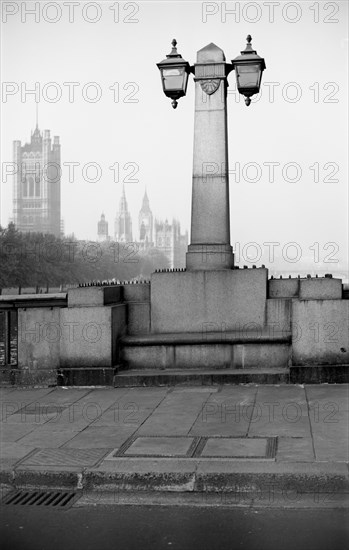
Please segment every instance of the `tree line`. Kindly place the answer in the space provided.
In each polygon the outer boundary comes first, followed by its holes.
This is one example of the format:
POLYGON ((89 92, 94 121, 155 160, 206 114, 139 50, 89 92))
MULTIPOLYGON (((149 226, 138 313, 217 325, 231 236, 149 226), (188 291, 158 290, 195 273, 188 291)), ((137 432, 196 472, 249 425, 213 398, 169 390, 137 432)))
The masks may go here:
POLYGON ((154 269, 169 268, 169 262, 165 255, 155 248, 140 250, 137 243, 119 243, 112 241, 99 243, 92 241, 77 240, 74 236, 58 238, 53 235, 40 233, 26 233, 18 231, 12 222, 5 228, 0 226, 0 288, 42 286, 58 286, 62 284, 76 284, 89 281, 116 280, 128 280, 136 278, 149 278, 154 269))

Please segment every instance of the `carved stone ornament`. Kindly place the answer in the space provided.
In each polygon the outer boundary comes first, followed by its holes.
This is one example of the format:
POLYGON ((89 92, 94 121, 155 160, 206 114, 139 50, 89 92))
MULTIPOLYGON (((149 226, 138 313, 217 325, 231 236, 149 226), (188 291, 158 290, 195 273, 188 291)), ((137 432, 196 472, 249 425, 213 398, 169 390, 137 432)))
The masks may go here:
POLYGON ((220 83, 220 79, 209 79, 207 80, 200 81, 201 89, 202 87, 203 91, 208 95, 211 95, 216 92, 219 87, 220 83))

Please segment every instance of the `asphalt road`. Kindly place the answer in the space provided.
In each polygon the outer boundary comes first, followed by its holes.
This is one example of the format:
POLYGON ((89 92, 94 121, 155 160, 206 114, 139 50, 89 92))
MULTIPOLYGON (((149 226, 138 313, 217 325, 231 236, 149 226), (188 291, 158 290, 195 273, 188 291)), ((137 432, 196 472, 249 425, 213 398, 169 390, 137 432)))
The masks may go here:
POLYGON ((71 509, 64 511, 27 507, 1 507, 1 550, 140 550, 176 549, 185 550, 230 550, 235 549, 262 550, 341 550, 348 548, 349 538, 348 510, 320 509, 316 510, 298 509, 245 509, 212 507, 206 508, 182 506, 139 506, 119 505, 110 506, 98 505, 71 509))

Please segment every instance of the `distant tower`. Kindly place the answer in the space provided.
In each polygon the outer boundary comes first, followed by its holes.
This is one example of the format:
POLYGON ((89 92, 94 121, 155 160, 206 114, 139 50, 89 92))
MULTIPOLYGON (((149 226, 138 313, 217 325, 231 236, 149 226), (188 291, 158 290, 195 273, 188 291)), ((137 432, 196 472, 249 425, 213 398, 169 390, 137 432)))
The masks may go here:
POLYGON ((188 244, 188 231, 183 236, 181 233, 180 225, 179 221, 174 219, 171 226, 166 219, 165 222, 157 220, 155 222, 155 247, 163 253, 167 258, 171 268, 178 267, 185 267, 185 261, 188 244))
POLYGON ((19 231, 48 233, 61 237, 61 166, 59 136, 55 136, 52 144, 49 130, 44 130, 43 136, 40 131, 37 122, 35 130, 31 135, 31 141, 22 146, 19 140, 13 142, 13 157, 15 165, 18 169, 14 177, 13 196, 13 220, 16 227, 19 231))
POLYGON ((139 213, 139 219, 138 217, 139 227, 139 238, 140 242, 144 244, 145 247, 151 246, 153 242, 153 217, 151 209, 150 211, 149 201, 146 190, 145 191, 141 209, 139 213))
POLYGON ((132 222, 127 203, 126 199, 124 186, 123 185, 122 195, 120 199, 119 208, 115 220, 115 226, 114 230, 115 240, 118 242, 132 242, 132 222))
POLYGON ((97 240, 100 242, 109 240, 108 233, 108 223, 105 219, 105 217, 104 213, 102 213, 101 218, 97 225, 97 240))

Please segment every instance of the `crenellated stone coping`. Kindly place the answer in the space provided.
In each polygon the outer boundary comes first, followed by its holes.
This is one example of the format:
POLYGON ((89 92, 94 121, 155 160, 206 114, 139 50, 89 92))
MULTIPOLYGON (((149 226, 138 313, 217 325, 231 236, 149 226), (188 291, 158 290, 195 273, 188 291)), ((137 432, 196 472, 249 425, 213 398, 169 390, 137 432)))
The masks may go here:
POLYGON ((281 275, 279 279, 270 278, 268 282, 268 298, 297 298, 300 300, 325 300, 342 299, 343 294, 342 281, 341 279, 333 278, 331 274, 327 274, 323 277, 311 277, 311 276, 292 278, 290 275, 289 278, 283 278, 281 275))
MULTIPOLYGON (((324 277, 318 277, 318 274, 315 275, 315 277, 313 277, 309 274, 305 277, 301 277, 299 274, 297 277, 293 277, 293 279, 291 275, 288 275, 288 279, 298 280, 299 279, 314 279, 321 278, 319 279, 326 278, 333 278, 333 275, 331 274, 325 274, 324 277)), ((270 279, 271 280, 278 280, 278 279, 272 275, 270 279)), ((279 275, 279 280, 282 279, 283 279, 283 275, 279 275)), ((286 276, 285 279, 287 280, 286 276)))
POLYGON ((273 327, 265 327, 260 331, 245 331, 241 330, 225 332, 220 332, 176 333, 150 334, 145 335, 129 336, 125 336, 120 339, 123 346, 144 346, 167 345, 213 344, 222 343, 228 344, 265 343, 291 343, 292 335, 290 331, 284 330, 278 333, 273 327))
POLYGON ((115 281, 96 281, 81 283, 79 283, 78 288, 100 287, 113 286, 133 285, 136 284, 150 284, 150 280, 133 281, 135 280, 127 281, 123 281, 117 280, 115 281))
MULTIPOLYGON (((185 272, 188 270, 185 268, 171 268, 173 269, 167 268, 163 268, 165 269, 159 269, 155 270, 155 273, 168 273, 181 272, 185 272)), ((240 268, 239 266, 235 266, 231 269, 235 270, 240 268)), ((245 265, 244 264, 243 269, 249 269, 247 265, 245 265)), ((257 269, 257 267, 256 265, 252 265, 252 269, 257 269)), ((265 269, 265 265, 263 264, 262 263, 261 268, 265 269)))

